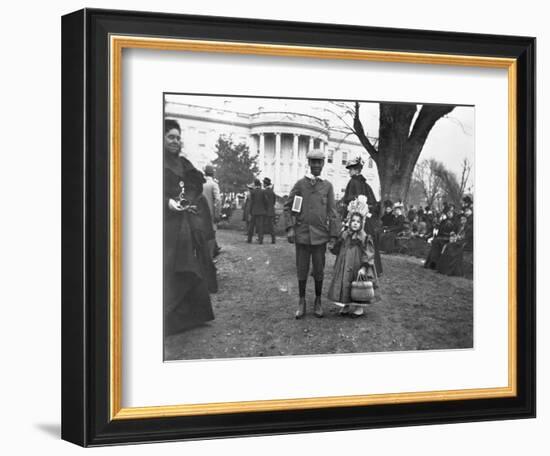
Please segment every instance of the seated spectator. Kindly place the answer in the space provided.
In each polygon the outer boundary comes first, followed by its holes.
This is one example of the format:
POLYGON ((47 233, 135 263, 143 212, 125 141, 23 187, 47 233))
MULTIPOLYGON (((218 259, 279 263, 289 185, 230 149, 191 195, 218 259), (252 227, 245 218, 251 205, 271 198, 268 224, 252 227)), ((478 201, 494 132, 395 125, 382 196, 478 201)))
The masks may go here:
POLYGON ((431 237, 431 233, 428 229, 428 225, 427 225, 426 221, 422 220, 418 222, 418 224, 417 237, 425 239, 431 237))
POLYGON ((395 215, 393 213, 393 205, 391 201, 390 200, 386 200, 385 202, 384 200, 384 213, 381 218, 382 226, 382 227, 384 231, 388 228, 389 228, 393 227, 395 219, 395 215))
POLYGON ((403 214, 403 207, 402 203, 396 203, 393 212, 395 216, 394 228, 393 231, 397 233, 398 233, 403 230, 403 226, 406 221, 407 220, 403 214))
POLYGON ((450 233, 449 242, 444 245, 441 251, 441 254, 437 262, 437 271, 440 273, 451 276, 464 276, 463 253, 463 245, 458 240, 457 234, 454 231, 450 233))
POLYGON ((407 219, 412 223, 417 215, 417 211, 415 210, 414 206, 415 205, 411 206, 407 214, 407 219))
POLYGON ((397 238, 400 239, 409 239, 414 236, 413 235, 411 227, 411 224, 407 221, 406 220, 403 224, 401 231, 397 233, 397 238))
POLYGON ((473 252, 473 216, 471 208, 467 208, 460 218, 460 222, 458 228, 457 233, 459 240, 462 244, 466 252, 473 252))
POLYGON ((396 225, 396 218, 394 212, 393 214, 392 202, 387 199, 384 203, 384 214, 381 218, 382 228, 382 233, 380 234, 379 245, 379 250, 386 252, 393 252, 395 249, 395 234, 394 230, 396 225))
POLYGON ((434 237, 432 238, 431 247, 424 264, 424 268, 437 269, 437 263, 441 255, 444 245, 448 243, 450 234, 453 230, 453 223, 447 218, 447 214, 443 213, 440 217, 439 226, 434 231, 434 237))
POLYGON ((411 228, 412 236, 414 237, 418 237, 419 220, 418 216, 415 216, 415 217, 411 223, 411 228))
POLYGON ((472 198, 468 195, 467 195, 462 198, 463 205, 462 208, 463 212, 468 208, 472 209, 473 207, 473 202, 472 198))

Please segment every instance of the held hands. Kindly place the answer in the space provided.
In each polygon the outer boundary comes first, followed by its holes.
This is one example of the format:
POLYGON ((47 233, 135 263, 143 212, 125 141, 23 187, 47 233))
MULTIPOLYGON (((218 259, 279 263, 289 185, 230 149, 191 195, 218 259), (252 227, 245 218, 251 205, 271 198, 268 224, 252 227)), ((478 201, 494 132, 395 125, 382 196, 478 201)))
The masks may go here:
POLYGON ((292 227, 287 230, 287 238, 288 242, 292 244, 295 243, 295 234, 294 227, 293 229, 292 227))
POLYGON ((329 251, 332 251, 334 249, 336 241, 336 238, 332 237, 331 237, 328 243, 327 247, 329 251))

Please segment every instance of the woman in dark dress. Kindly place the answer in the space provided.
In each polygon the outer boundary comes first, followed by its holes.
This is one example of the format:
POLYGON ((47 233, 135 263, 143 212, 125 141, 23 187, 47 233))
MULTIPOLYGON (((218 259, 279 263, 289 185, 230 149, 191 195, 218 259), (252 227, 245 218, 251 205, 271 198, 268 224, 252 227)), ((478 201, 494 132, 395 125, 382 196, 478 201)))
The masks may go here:
POLYGON ((437 233, 433 238, 430 250, 424 264, 424 268, 437 269, 437 265, 444 247, 449 241, 450 235, 454 230, 453 223, 447 217, 447 213, 442 213, 440 217, 439 225, 437 229, 437 233))
POLYGON ((373 241, 374 249, 374 261, 378 276, 382 274, 382 265, 379 247, 380 237, 380 230, 378 225, 379 209, 378 203, 372 189, 361 172, 364 164, 359 156, 347 162, 346 167, 349 171, 350 179, 346 187, 343 199, 342 219, 346 218, 348 204, 360 195, 366 196, 371 217, 365 217, 364 228, 365 232, 370 235, 373 241))
POLYGON ((463 256, 463 245, 460 241, 459 243, 457 234, 454 231, 450 233, 449 242, 443 246, 437 265, 437 271, 440 273, 451 276, 458 276, 462 277, 464 275, 463 256))
POLYGON ((214 238, 211 217, 207 201, 202 193, 204 178, 201 172, 196 169, 189 160, 179 155, 181 148, 181 129, 175 120, 165 120, 164 153, 164 326, 166 335, 174 334, 214 319, 209 293, 217 292, 216 270, 208 250, 208 241, 214 238))

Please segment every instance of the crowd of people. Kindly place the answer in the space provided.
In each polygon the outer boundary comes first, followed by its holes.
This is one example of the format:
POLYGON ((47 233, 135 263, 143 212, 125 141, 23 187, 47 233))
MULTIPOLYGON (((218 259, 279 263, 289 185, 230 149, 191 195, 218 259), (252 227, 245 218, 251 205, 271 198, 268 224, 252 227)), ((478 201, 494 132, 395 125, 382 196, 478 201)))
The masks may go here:
MULTIPOLYGON (((372 300, 383 270, 380 252, 392 253, 400 240, 416 238, 424 240, 430 247, 424 266, 448 275, 462 275, 463 251, 473 251, 473 201, 466 196, 459 211, 451 204, 444 205, 441 211, 410 207, 406 213, 402 202, 385 201, 381 206, 361 172, 364 163, 358 156, 346 164, 350 177, 343 199, 337 204, 331 182, 320 177, 325 161, 324 150, 314 149, 307 152, 309 172, 296 182, 284 203, 284 226, 288 242, 295 245, 298 303, 295 318, 300 319, 306 315, 306 286, 311 265, 315 292, 313 314, 320 318, 324 314, 321 299, 327 250, 337 256, 327 297, 342 309, 339 314, 360 317, 367 303, 372 300)), ((181 129, 177 121, 166 119, 164 131, 164 308, 166 334, 176 333, 214 319, 210 295, 217 292, 217 281, 214 260, 221 250, 216 241, 216 225, 224 218, 230 219, 233 208, 230 201, 222 201, 212 166, 207 166, 202 173, 182 154, 181 129)), ((270 178, 264 177, 263 182, 257 179, 249 187, 243 210, 243 220, 247 222, 247 242, 251 243, 255 233, 259 244, 263 244, 264 235, 270 235, 272 243, 276 243, 276 198, 270 178)))
POLYGON ((403 243, 411 239, 417 239, 425 241, 430 247, 423 266, 447 275, 464 276, 463 259, 464 251, 473 254, 473 199, 469 196, 465 196, 462 201, 462 205, 458 211, 454 204, 444 203, 441 210, 432 210, 429 206, 416 208, 412 205, 405 214, 404 205, 400 202, 393 204, 388 200, 384 202, 384 212, 381 218, 381 224, 380 249, 386 253, 392 253, 398 250, 403 243))

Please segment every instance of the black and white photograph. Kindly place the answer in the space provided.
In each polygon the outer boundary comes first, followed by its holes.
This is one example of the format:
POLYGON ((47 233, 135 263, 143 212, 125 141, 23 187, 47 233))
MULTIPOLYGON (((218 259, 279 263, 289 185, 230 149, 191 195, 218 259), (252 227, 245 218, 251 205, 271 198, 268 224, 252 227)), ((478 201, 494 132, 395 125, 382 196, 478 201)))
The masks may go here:
POLYGON ((475 106, 392 101, 306 99, 182 93, 163 93, 163 263, 164 361, 467 349, 474 349, 474 270, 473 266, 474 220, 475 106))

